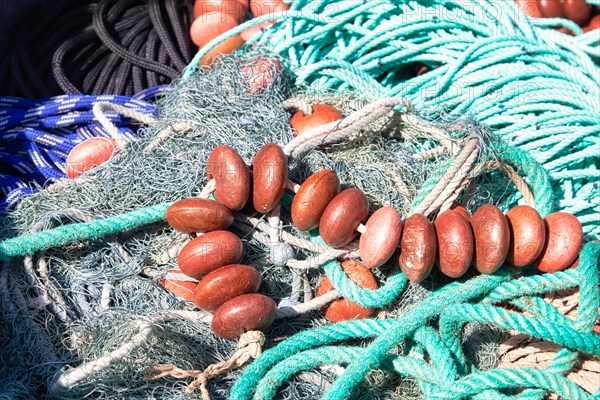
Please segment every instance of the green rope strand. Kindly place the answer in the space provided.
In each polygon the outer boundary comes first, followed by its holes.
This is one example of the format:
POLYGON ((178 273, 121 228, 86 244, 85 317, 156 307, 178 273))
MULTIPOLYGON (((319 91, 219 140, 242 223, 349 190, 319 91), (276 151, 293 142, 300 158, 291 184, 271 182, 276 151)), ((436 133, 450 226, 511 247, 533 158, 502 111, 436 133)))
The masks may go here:
POLYGON ((164 214, 170 204, 160 204, 105 219, 66 225, 49 230, 29 234, 0 242, 0 260, 7 260, 12 257, 24 256, 54 247, 66 245, 77 241, 94 240, 114 234, 134 229, 164 220, 164 214))
POLYGON ((493 389, 502 389, 519 387, 522 388, 537 388, 544 389, 570 400, 591 400, 593 397, 571 381, 559 375, 546 372, 538 369, 526 368, 514 368, 509 369, 497 369, 469 375, 458 381, 450 387, 439 391, 432 399, 463 399, 481 392, 482 390, 493 389))
POLYGON ((365 349, 355 350, 340 363, 348 365, 345 372, 334 382, 325 399, 345 399, 373 368, 387 368, 390 349, 409 339, 416 341, 415 350, 422 349, 429 354, 432 365, 438 369, 426 379, 416 381, 431 399, 459 399, 470 396, 479 400, 492 398, 505 399, 542 399, 548 391, 570 399, 591 399, 592 397, 572 382, 562 376, 572 368, 577 354, 582 353, 600 356, 600 336, 590 332, 597 317, 598 291, 598 272, 600 256, 600 243, 585 244, 581 253, 579 266, 576 270, 511 279, 512 269, 503 269, 496 275, 476 277, 464 283, 454 282, 433 293, 398 319, 381 321, 371 320, 346 321, 299 333, 275 347, 264 352, 245 372, 232 389, 231 398, 239 400, 272 398, 282 382, 298 371, 309 369, 306 363, 317 366, 323 363, 336 363, 332 358, 336 351, 319 357, 321 346, 338 348, 330 345, 352 339, 375 339, 365 349), (552 341, 564 347, 547 370, 519 369, 483 371, 469 370, 460 346, 460 325, 473 321, 485 322, 506 329, 514 329, 532 336, 552 341), (537 298, 533 302, 525 296, 539 296, 551 291, 573 287, 580 286, 580 312, 576 321, 571 323, 563 316, 559 317, 537 298), (515 298, 515 304, 531 304, 527 307, 535 316, 529 317, 486 304, 503 302, 515 298), (427 325, 430 320, 439 315, 440 336, 427 325), (517 397, 507 396, 496 390, 517 389, 522 391, 517 397), (314 360, 295 363, 309 354, 314 360), (287 364, 287 359, 297 355, 293 362, 287 364))
POLYGON ((532 295, 543 294, 548 292, 573 288, 579 284, 578 280, 580 275, 579 271, 573 270, 569 270, 559 272, 540 275, 526 276, 519 279, 514 279, 503 283, 487 294, 481 303, 497 303, 513 299, 519 297, 532 295))

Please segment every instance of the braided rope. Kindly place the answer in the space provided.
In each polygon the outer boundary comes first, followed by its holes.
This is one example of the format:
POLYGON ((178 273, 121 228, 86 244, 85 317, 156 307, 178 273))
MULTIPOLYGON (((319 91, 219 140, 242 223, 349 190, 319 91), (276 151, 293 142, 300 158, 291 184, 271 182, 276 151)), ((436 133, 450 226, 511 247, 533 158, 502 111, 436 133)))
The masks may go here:
POLYGON ((324 146, 348 140, 359 133, 363 129, 376 120, 391 113, 394 107, 401 106, 408 111, 412 111, 412 104, 404 98, 384 98, 368 105, 348 116, 340 121, 336 121, 320 126, 293 139, 284 148, 284 153, 290 157, 295 158, 299 158, 315 148, 319 146, 324 146))
POLYGON ((64 95, 35 101, 13 97, 0 97, 0 165, 5 167, 0 175, 0 197, 3 193, 6 197, 0 201, 0 209, 20 198, 38 191, 31 184, 44 185, 50 180, 61 186, 65 181, 64 163, 70 151, 78 144, 88 138, 96 136, 111 136, 117 139, 121 146, 136 139, 135 129, 128 119, 113 114, 107 117, 93 111, 96 103, 107 104, 99 107, 123 107, 130 112, 125 116, 148 122, 155 111, 155 107, 146 101, 165 91, 164 86, 157 86, 145 90, 134 97, 111 95, 90 96, 86 95, 64 95), (101 116, 102 121, 96 117, 101 116))
POLYGON ((458 195, 457 190, 462 184, 465 178, 470 172, 474 168, 475 162, 479 155, 479 139, 474 138, 467 141, 465 146, 447 170, 443 177, 437 183, 433 189, 420 203, 413 211, 413 213, 423 214, 427 216, 434 212, 443 204, 448 201, 452 201, 458 195))
POLYGON ((214 364, 209 365, 204 371, 196 370, 184 370, 179 368, 172 364, 158 364, 146 370, 146 379, 156 379, 168 376, 179 378, 193 377, 195 379, 186 387, 186 392, 192 393, 196 387, 200 387, 202 396, 202 400, 210 400, 210 395, 206 386, 209 380, 244 365, 248 360, 257 358, 261 354, 265 339, 264 334, 259 331, 250 331, 243 333, 238 342, 239 349, 227 360, 214 364))
POLYGON ((104 112, 107 111, 113 111, 125 117, 133 119, 147 125, 155 122, 155 119, 150 115, 145 114, 130 108, 107 102, 95 102, 92 108, 94 116, 110 136, 117 141, 117 143, 121 148, 126 142, 125 138, 121 134, 118 127, 112 123, 108 117, 104 112))

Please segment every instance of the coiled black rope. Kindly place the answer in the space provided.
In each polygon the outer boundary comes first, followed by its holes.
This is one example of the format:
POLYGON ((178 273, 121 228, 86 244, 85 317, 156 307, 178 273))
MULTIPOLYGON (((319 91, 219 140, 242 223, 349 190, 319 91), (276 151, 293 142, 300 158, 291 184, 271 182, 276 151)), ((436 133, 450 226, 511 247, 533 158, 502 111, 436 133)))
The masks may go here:
POLYGON ((85 3, 79 0, 69 0, 53 7, 40 10, 22 17, 17 25, 8 55, 0 61, 0 95, 6 95, 33 98, 48 97, 63 94, 117 94, 131 96, 149 87, 169 83, 179 75, 192 58, 195 49, 189 38, 189 28, 193 20, 193 0, 98 0, 85 3))

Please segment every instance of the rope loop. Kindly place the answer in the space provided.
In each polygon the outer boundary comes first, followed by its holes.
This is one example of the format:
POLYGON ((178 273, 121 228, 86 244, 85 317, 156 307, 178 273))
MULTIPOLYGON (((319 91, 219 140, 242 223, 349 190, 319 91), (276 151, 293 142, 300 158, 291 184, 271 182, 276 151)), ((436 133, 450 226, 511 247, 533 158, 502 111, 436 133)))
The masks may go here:
POLYGON ((515 279, 510 271, 502 270, 495 275, 479 276, 462 283, 454 282, 438 289, 397 319, 389 320, 364 320, 346 321, 301 332, 265 352, 250 366, 236 383, 231 393, 232 399, 243 400, 252 398, 273 399, 279 388, 291 375, 332 363, 346 365, 346 369, 328 390, 324 398, 330 400, 346 399, 372 369, 384 369, 415 379, 429 399, 459 399, 471 396, 475 399, 507 398, 497 390, 516 390, 520 398, 542 399, 550 392, 566 398, 592 400, 593 396, 561 375, 573 368, 574 362, 559 353, 552 368, 545 370, 526 368, 496 369, 488 371, 479 371, 467 362, 461 348, 460 325, 467 321, 484 322, 505 330, 512 330, 553 342, 574 354, 600 355, 600 337, 592 331, 598 317, 598 279, 600 264, 600 243, 591 242, 585 245, 581 253, 579 267, 574 270, 515 279), (580 311, 575 321, 565 319, 560 323, 551 322, 539 309, 530 317, 500 307, 476 303, 481 296, 496 303, 512 298, 522 299, 530 303, 537 295, 579 285, 581 298, 580 311), (390 356, 389 350, 403 343, 413 343, 413 350, 423 349, 430 356, 430 362, 423 362, 423 357, 405 348, 405 356, 390 356), (341 345, 345 340, 374 339, 367 347, 347 348, 341 345), (431 326, 431 321, 439 317, 439 335, 431 326))

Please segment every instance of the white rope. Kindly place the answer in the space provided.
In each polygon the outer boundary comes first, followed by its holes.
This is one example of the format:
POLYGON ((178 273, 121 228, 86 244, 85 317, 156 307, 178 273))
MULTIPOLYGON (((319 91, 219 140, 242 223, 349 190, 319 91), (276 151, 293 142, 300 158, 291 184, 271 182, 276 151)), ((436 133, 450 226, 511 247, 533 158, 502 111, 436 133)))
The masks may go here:
POLYGON ((391 115, 393 107, 401 105, 407 109, 412 111, 412 103, 404 98, 393 97, 395 98, 385 98, 374 102, 351 114, 344 119, 319 126, 304 133, 291 140, 284 148, 284 153, 289 157, 294 158, 298 158, 311 151, 319 146, 329 145, 343 141, 358 133, 370 124, 382 117, 387 115, 391 115))
POLYGON ((191 122, 178 122, 180 123, 175 123, 164 129, 159 132, 149 144, 145 147, 144 152, 145 155, 149 154, 152 150, 159 146, 161 143, 178 134, 186 132, 194 128, 195 124, 191 122))
POLYGON ((282 106, 287 111, 296 111, 294 110, 302 111, 307 117, 313 113, 313 109, 310 103, 302 99, 290 99, 283 101, 282 106))
POLYGON ((50 393, 55 396, 61 391, 68 388, 85 379, 106 369, 114 362, 124 359, 133 351, 147 343, 154 331, 154 324, 178 318, 188 319, 193 322, 210 323, 211 315, 205 312, 200 312, 177 310, 156 314, 147 320, 139 320, 135 323, 138 325, 138 333, 131 337, 131 339, 106 355, 86 363, 62 373, 50 387, 50 393))
POLYGON ((112 123, 105 113, 105 111, 112 111, 120 114, 126 117, 136 120, 145 124, 151 124, 155 122, 155 120, 152 116, 139 112, 127 107, 106 102, 95 102, 92 108, 94 116, 103 127, 117 143, 121 149, 127 142, 127 141, 119 131, 116 125, 112 123))
POLYGON ((446 173, 439 181, 429 195, 414 209, 413 213, 427 216, 436 211, 455 192, 458 187, 462 185, 465 178, 469 176, 471 171, 475 168, 475 162, 479 155, 479 138, 470 138, 446 173))
POLYGON ((333 290, 328 292, 321 296, 315 298, 309 301, 292 306, 289 306, 278 308, 276 315, 276 319, 280 319, 298 316, 312 311, 320 309, 335 300, 340 298, 341 296, 337 291, 333 290))

